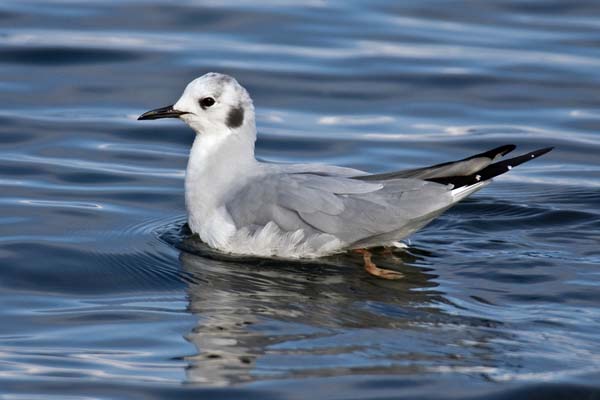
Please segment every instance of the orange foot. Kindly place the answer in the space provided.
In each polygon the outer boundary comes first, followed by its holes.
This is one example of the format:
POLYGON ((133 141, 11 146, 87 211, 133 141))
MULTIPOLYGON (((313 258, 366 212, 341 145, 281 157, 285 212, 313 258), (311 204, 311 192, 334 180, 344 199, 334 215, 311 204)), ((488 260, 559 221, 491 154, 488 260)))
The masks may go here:
POLYGON ((365 271, 374 276, 379 277, 385 279, 394 280, 401 279, 405 276, 402 273, 387 269, 383 269, 378 267, 373 263, 371 258, 372 254, 369 250, 365 249, 354 249, 353 252, 363 255, 364 265, 365 271))

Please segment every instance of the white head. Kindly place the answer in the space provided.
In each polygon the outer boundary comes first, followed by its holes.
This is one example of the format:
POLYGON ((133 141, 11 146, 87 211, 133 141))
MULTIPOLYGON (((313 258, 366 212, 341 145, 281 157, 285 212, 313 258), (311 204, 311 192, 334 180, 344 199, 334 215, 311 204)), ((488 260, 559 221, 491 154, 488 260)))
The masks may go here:
POLYGON ((152 110, 141 115, 137 120, 146 120, 164 118, 179 118, 188 124, 197 134, 208 135, 231 135, 240 134, 255 137, 255 128, 254 109, 251 98, 246 90, 233 78, 227 75, 210 72, 190 82, 177 102, 173 105, 152 110))

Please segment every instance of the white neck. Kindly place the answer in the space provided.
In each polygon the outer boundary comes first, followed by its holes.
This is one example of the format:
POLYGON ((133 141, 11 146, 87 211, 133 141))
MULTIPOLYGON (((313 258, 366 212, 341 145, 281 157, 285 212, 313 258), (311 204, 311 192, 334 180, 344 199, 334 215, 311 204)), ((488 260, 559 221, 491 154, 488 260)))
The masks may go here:
POLYGON ((256 136, 254 124, 245 124, 234 132, 229 131, 205 133, 197 133, 191 150, 186 172, 185 185, 185 195, 188 214, 188 222, 192 231, 199 234, 202 240, 215 247, 221 242, 225 241, 235 227, 219 226, 217 230, 215 225, 225 225, 232 224, 224 207, 225 202, 228 196, 257 170, 258 164, 254 155, 254 144, 256 136), (216 233, 220 237, 212 237, 216 233))

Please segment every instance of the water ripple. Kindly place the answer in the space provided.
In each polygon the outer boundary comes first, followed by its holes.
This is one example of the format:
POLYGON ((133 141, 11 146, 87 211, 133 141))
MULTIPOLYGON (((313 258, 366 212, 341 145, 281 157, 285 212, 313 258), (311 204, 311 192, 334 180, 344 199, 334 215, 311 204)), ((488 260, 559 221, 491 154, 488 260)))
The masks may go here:
POLYGON ((590 2, 479 2, 441 7, 430 2, 348 1, 223 2, 187 0, 167 5, 156 0, 102 1, 7 0, 0 5, 0 85, 3 109, 0 113, 0 182, 3 213, 0 219, 0 316, 7 322, 0 329, 0 385, 6 397, 115 397, 115 392, 155 398, 399 398, 598 397, 598 360, 600 235, 599 98, 598 3, 590 2), (251 92, 257 109, 259 158, 281 162, 326 162, 376 172, 439 163, 512 142, 522 151, 555 145, 555 151, 502 177, 409 239, 407 248, 389 253, 377 248, 373 259, 381 266, 401 271, 406 279, 393 283, 366 276, 359 255, 346 254, 305 262, 237 257, 216 252, 191 235, 185 224, 183 177, 193 133, 175 120, 143 125, 135 120, 142 111, 174 102, 188 80, 214 69, 235 75, 251 92))

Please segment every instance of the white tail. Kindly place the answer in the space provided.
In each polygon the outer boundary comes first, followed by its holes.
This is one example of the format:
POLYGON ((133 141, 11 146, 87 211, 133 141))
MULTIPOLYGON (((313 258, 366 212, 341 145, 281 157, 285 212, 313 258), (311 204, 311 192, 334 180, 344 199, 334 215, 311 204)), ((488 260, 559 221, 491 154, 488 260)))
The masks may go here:
POLYGON ((491 183, 491 179, 486 181, 479 182, 472 185, 467 186, 463 186, 452 190, 451 192, 456 201, 457 202, 461 200, 491 183))

